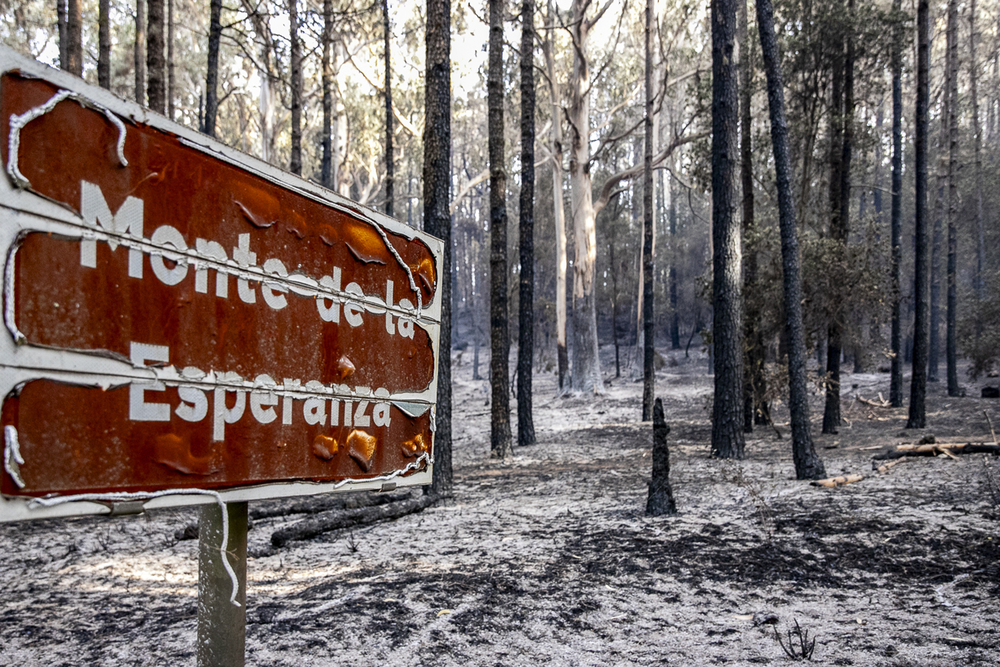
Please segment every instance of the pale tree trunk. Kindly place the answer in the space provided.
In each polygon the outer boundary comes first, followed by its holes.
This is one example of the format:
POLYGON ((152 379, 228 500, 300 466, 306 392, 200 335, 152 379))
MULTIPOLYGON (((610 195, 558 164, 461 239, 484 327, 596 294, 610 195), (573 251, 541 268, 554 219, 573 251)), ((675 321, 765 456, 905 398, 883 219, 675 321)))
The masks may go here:
POLYGON ((82 0, 67 0, 67 15, 66 32, 67 44, 65 69, 76 76, 82 76, 83 70, 82 19, 82 0))
POLYGON ((654 228, 652 159, 653 155, 653 84, 652 75, 653 69, 652 46, 653 30, 653 0, 646 0, 645 15, 645 124, 643 186, 642 303, 643 341, 643 383, 642 416, 643 422, 652 419, 653 402, 655 397, 653 271, 654 267, 653 254, 654 228))
POLYGON ((825 467, 816 453, 811 439, 805 362, 806 358, 802 312, 802 297, 795 209, 791 188, 791 171, 779 54, 774 29, 772 0, 757 0, 756 7, 767 84, 778 199, 782 259, 785 317, 785 330, 788 346, 789 402, 791 421, 793 456, 797 479, 819 479, 825 476, 825 467))
POLYGON ((148 69, 147 96, 149 108, 161 114, 165 113, 166 79, 166 73, 164 53, 165 41, 165 23, 164 0, 148 0, 148 12, 147 65, 148 69))
MULTIPOLYGON (((332 187, 335 191, 344 196, 350 196, 350 184, 342 168, 346 160, 346 154, 348 143, 348 129, 344 103, 338 88, 333 101, 332 114, 332 187)), ((345 48, 342 39, 337 39, 334 43, 334 50, 333 71, 339 71, 340 65, 346 61, 345 48)), ((334 81, 335 87, 338 82, 334 81)))
POLYGON ((299 22, 297 0, 288 0, 290 47, 291 128, 291 144, 289 170, 294 174, 302 175, 302 68, 301 45, 299 35, 299 22))
MULTIPOLYGON (((892 156, 891 193, 891 262, 892 302, 890 350, 891 356, 890 402, 893 407, 903 407, 902 369, 902 337, 901 314, 902 303, 901 284, 902 243, 901 218, 902 162, 902 48, 903 33, 899 28, 894 28, 891 62, 892 76, 892 156)), ((897 14, 901 9, 901 0, 893 0, 893 9, 897 14)))
POLYGON ((451 267, 452 255, 450 205, 450 176, 451 126, 450 38, 451 16, 449 0, 428 0, 426 20, 425 91, 425 123, 423 136, 424 230, 442 240, 444 248, 443 268, 437 282, 442 307, 438 367, 438 389, 434 446, 434 473, 431 491, 435 493, 448 492, 453 485, 451 416, 452 412, 451 367, 451 267))
POLYGON ((321 77, 322 99, 322 134, 321 181, 326 188, 333 188, 332 147, 332 118, 333 112, 332 89, 332 80, 333 76, 331 62, 332 23, 333 19, 332 0, 323 0, 323 27, 321 37, 321 77))
POLYGON ((914 291, 915 317, 911 388, 907 428, 924 428, 926 424, 926 402, 928 326, 927 301, 927 157, 930 47, 929 30, 929 0, 918 0, 917 23, 918 34, 915 145, 915 253, 914 269, 915 283, 914 291))
POLYGON ((521 16, 522 25, 521 46, 521 184, 519 207, 519 330, 517 379, 518 423, 518 446, 534 445, 536 441, 533 419, 533 394, 532 390, 534 329, 534 221, 535 153, 534 149, 535 127, 534 34, 534 21, 535 5, 534 0, 523 0, 521 16))
POLYGON ((205 134, 215 137, 216 133, 216 119, 218 107, 218 62, 222 31, 221 20, 222 0, 210 0, 210 20, 208 44, 208 58, 206 82, 205 111, 202 130, 205 134))
POLYGON ((385 194, 385 213, 392 218, 394 214, 394 163, 392 101, 391 68, 391 37, 388 0, 383 0, 383 27, 385 72, 384 79, 385 122, 386 144, 385 149, 386 161, 385 194))
POLYGON ((947 236, 946 317, 946 357, 947 391, 949 396, 960 396, 957 368, 957 249, 958 186, 957 181, 958 157, 958 13, 957 0, 949 0, 947 26, 947 48, 949 55, 948 95, 950 99, 948 119, 948 153, 947 236))
POLYGON ((110 58, 111 52, 110 29, 110 0, 99 0, 99 16, 98 20, 99 28, 98 63, 97 69, 99 86, 109 90, 111 86, 111 79, 110 58))
POLYGON ((593 24, 585 15, 590 0, 572 0, 570 33, 575 47, 569 91, 570 158, 569 165, 571 188, 571 210, 575 239, 575 256, 573 282, 574 337, 571 381, 573 392, 604 393, 599 364, 596 313, 595 265, 596 259, 596 228, 590 168, 590 68, 587 52, 589 33, 593 24))
POLYGON ((136 0, 136 21, 134 55, 135 89, 135 97, 138 104, 144 105, 146 97, 146 0, 136 0))
POLYGON ((511 455, 511 442, 509 396, 509 340, 507 298, 507 241, 506 174, 504 147, 504 131, 502 61, 504 0, 489 0, 490 36, 489 41, 488 98, 488 143, 490 167, 490 312, 491 336, 490 378, 491 390, 491 457, 504 459, 511 455))
POLYGON ((741 239, 739 224, 735 214, 735 172, 737 165, 736 143, 738 124, 737 76, 735 54, 736 0, 711 0, 712 52, 712 206, 713 270, 713 334, 715 387, 712 421, 712 455, 722 458, 744 459, 743 408, 742 394, 743 370, 741 239))
POLYGON ((544 49, 552 109, 551 141, 554 218, 556 229, 556 305, 557 327, 557 356, 559 391, 565 391, 568 387, 568 375, 569 367, 567 343, 567 305, 566 301, 567 287, 567 247, 563 192, 563 146, 562 125, 563 113, 559 88, 556 78, 554 52, 555 15, 552 0, 548 0, 547 10, 548 26, 544 49))

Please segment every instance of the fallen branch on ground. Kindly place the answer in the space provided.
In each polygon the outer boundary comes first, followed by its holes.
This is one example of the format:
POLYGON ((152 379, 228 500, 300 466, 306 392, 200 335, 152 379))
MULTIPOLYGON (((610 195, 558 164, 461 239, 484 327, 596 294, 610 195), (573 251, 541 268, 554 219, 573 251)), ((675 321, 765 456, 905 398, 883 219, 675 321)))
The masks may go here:
POLYGON ((877 401, 872 399, 867 399, 859 395, 855 397, 857 401, 865 405, 878 408, 890 408, 892 407, 890 402, 880 398, 881 399, 877 401))
POLYGON ((877 464, 873 463, 873 469, 877 472, 883 474, 887 472, 891 468, 899 464, 907 461, 909 459, 903 458, 899 458, 880 465, 876 469, 875 465, 877 464))
POLYGON ((818 486, 828 488, 833 488, 861 481, 865 478, 860 474, 852 474, 813 481, 810 484, 814 486, 818 486))
POLYGON ((894 449, 887 450, 873 456, 873 460, 890 460, 910 456, 927 456, 931 457, 944 454, 955 458, 955 454, 990 453, 1000 456, 1000 445, 983 443, 969 442, 965 443, 943 443, 916 445, 908 444, 899 445, 894 449))
POLYGON ((422 495, 411 499, 375 506, 345 511, 329 515, 320 515, 301 520, 289 527, 275 531, 271 538, 271 544, 276 547, 282 547, 290 541, 310 539, 324 533, 351 527, 363 526, 382 521, 396 519, 409 514, 421 511, 437 502, 443 496, 437 495, 422 495))

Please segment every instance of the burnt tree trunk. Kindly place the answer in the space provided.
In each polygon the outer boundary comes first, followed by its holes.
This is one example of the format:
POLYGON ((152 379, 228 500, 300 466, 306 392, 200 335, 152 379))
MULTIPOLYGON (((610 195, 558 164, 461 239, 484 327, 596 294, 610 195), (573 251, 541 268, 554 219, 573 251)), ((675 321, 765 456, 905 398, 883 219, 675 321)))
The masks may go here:
POLYGON ((301 175, 302 171, 302 67, 301 44, 299 33, 299 22, 297 0, 288 0, 290 47, 290 82, 291 104, 291 144, 289 170, 294 174, 301 175))
POLYGON ((166 56, 167 78, 166 88, 167 112, 168 117, 173 121, 175 114, 175 104, 174 100, 175 88, 174 42, 175 34, 174 11, 175 0, 167 0, 167 22, 166 45, 166 56))
POLYGON ((645 93, 643 192, 642 199, 643 213, 642 282, 643 360, 643 373, 642 420, 647 421, 652 418, 653 402, 655 395, 654 335, 653 246, 654 235, 653 222, 653 180, 652 176, 653 142, 653 101, 652 78, 653 62, 652 54, 653 16, 652 0, 646 0, 645 15, 645 93))
MULTIPOLYGON (((902 309, 901 276, 902 250, 901 244, 902 144, 902 62, 903 35, 901 28, 896 24, 893 29, 891 62, 892 78, 892 143, 891 204, 891 273, 892 289, 890 349, 891 356, 890 379, 890 402, 893 407, 902 407, 903 403, 901 307, 902 309)), ((901 10, 901 0, 893 0, 893 10, 898 14, 901 10)))
POLYGON ((524 0, 522 7, 521 66, 521 185, 519 207, 519 257, 520 265, 519 288, 519 329, 517 375, 518 425, 518 446, 535 445, 536 439, 533 418, 533 396, 532 392, 534 327, 534 197, 535 175, 534 167, 535 115, 534 48, 534 0, 524 0))
POLYGON ((82 0, 67 0, 66 39, 67 37, 66 64, 65 69, 76 76, 82 76, 83 70, 82 19, 82 0))
POLYGON ((430 492, 439 494, 450 490, 453 484, 451 419, 452 415, 451 370, 451 284, 452 242, 449 192, 451 139, 450 32, 451 17, 450 0, 428 0, 426 9, 425 50, 425 123, 423 135, 424 153, 423 169, 424 201, 423 230, 443 240, 443 267, 437 283, 442 305, 438 368, 438 388, 434 453, 434 475, 430 492))
MULTIPOLYGON (((854 29, 853 24, 846 36, 846 44, 838 45, 842 52, 842 89, 838 91, 838 77, 835 67, 834 80, 834 113, 830 116, 838 131, 832 136, 839 137, 839 145, 835 144, 830 152, 837 155, 837 159, 831 161, 831 175, 830 200, 831 210, 830 237, 839 244, 839 251, 846 257, 850 225, 849 223, 854 104, 854 29)), ((847 313, 843 307, 834 307, 828 327, 825 405, 822 429, 823 433, 836 433, 841 422, 840 399, 841 390, 840 369, 847 313)), ((854 0, 848 0, 847 7, 848 13, 853 19, 854 11, 854 0)))
POLYGON ((946 370, 948 395, 954 397, 960 394, 957 370, 957 249, 958 186, 957 182, 958 154, 958 15, 957 0, 949 0, 947 24, 948 78, 948 154, 947 233, 946 314, 946 370))
POLYGON ((489 0, 490 26, 488 85, 488 143, 490 166, 490 313, 491 335, 490 379, 491 389, 491 458, 507 458, 511 453, 509 394, 509 339, 507 301, 507 241, 506 174, 504 159, 504 132, 502 62, 504 0, 489 0))
POLYGON ((679 325, 680 317, 678 309, 678 276, 677 263, 678 259, 677 244, 677 210, 676 199, 673 187, 674 180, 672 176, 668 175, 667 180, 670 191, 670 204, 668 210, 669 231, 671 240, 671 248, 674 255, 670 263, 669 274, 669 297, 671 313, 670 333, 671 339, 671 349, 676 350, 681 349, 679 325))
POLYGON ((744 238, 743 289, 745 310, 744 329, 745 360, 743 397, 744 407, 744 433, 751 433, 755 423, 770 423, 769 410, 766 402, 765 349, 761 324, 761 307, 756 296, 758 267, 756 246, 754 242, 755 232, 752 138, 752 68, 751 45, 749 39, 746 0, 737 0, 740 4, 738 9, 740 57, 740 139, 742 207, 743 220, 742 229, 744 238))
POLYGON ((917 25, 918 35, 915 146, 915 249, 914 272, 915 280, 913 301, 915 310, 914 320, 912 376, 907 428, 924 428, 926 424, 926 393, 928 354, 928 338, 927 287, 928 276, 927 255, 927 160, 930 43, 929 34, 929 0, 918 0, 917 25))
POLYGON ((165 23, 164 0, 148 0, 148 17, 147 58, 148 77, 147 84, 147 99, 149 108, 161 114, 165 113, 166 81, 166 73, 164 52, 165 42, 165 23))
POLYGON ((383 16, 384 59, 385 63, 384 84, 385 118, 386 145, 385 149, 386 161, 385 194, 385 213, 392 218, 394 214, 394 163, 392 97, 391 72, 391 47, 390 42, 391 35, 388 5, 388 0, 383 0, 382 6, 383 16))
MULTIPOLYGON (((985 239, 983 219, 983 183, 982 160, 982 131, 980 121, 978 94, 978 67, 976 52, 976 19, 977 5, 976 0, 971 0, 969 21, 970 25, 970 96, 974 145, 974 181, 976 252, 976 263, 973 283, 976 300, 981 302, 984 295, 984 285, 983 272, 985 268, 985 239)), ((982 323, 977 312, 976 335, 981 333, 982 323)), ((993 108, 993 100, 988 100, 991 112, 993 108)))
POLYGON ((98 62, 97 66, 98 82, 100 86, 109 90, 111 86, 111 78, 110 59, 111 51, 110 28, 110 0, 99 0, 98 23, 98 62))
POLYGON ((322 134, 321 181, 325 187, 332 188, 332 116, 333 112, 331 50, 333 17, 332 0, 323 0, 323 26, 321 36, 321 77, 322 99, 322 134))
POLYGON ((778 201, 782 259, 785 319, 785 333, 788 345, 789 405, 791 420, 793 456, 797 479, 822 479, 825 475, 825 467, 816 453, 811 439, 805 362, 806 358, 802 312, 802 296, 795 208, 791 188, 791 169, 788 145, 788 134, 778 48, 774 30, 773 8, 770 0, 757 0, 756 7, 767 84, 778 201))
POLYGON ((668 444, 667 439, 670 429, 665 420, 663 408, 661 399, 657 398, 654 404, 652 417, 653 425, 652 476, 649 486, 646 509, 646 513, 653 516, 658 516, 666 514, 675 514, 677 510, 669 478, 670 468, 668 444))
POLYGON ((145 105, 146 89, 146 0, 136 0, 136 18, 134 50, 135 96, 137 104, 145 105))
POLYGON ((64 70, 69 70, 68 54, 67 15, 67 0, 56 0, 57 26, 59 54, 59 67, 64 70))
POLYGON ((735 46, 736 0, 711 0, 712 44, 712 226, 713 248, 713 335, 715 388, 712 421, 712 454, 717 457, 743 459, 744 451, 742 387, 743 377, 741 242, 739 226, 735 216, 734 191, 737 156, 736 144, 738 115, 735 46))
POLYGON ((210 20, 208 44, 208 59, 206 81, 205 111, 202 131, 209 136, 216 136, 216 119, 218 107, 218 62, 222 31, 221 18, 222 0, 210 0, 210 20))

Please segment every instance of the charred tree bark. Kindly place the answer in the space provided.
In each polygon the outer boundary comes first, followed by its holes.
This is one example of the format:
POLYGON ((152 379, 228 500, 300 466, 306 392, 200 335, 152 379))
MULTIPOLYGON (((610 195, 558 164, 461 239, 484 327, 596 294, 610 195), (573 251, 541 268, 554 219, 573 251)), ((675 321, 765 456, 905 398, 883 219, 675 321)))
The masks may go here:
POLYGON ((301 44, 299 33, 299 22, 297 0, 288 0, 290 47, 291 130, 291 145, 289 169, 294 174, 301 175, 302 171, 302 67, 301 44))
POLYGON ((175 73, 174 50, 175 27, 174 18, 174 8, 175 0, 167 0, 167 31, 166 46, 167 80, 166 88, 167 110, 168 117, 173 121, 175 114, 175 104, 174 100, 175 90, 175 73))
POLYGON ((141 105, 145 105, 146 89, 146 0, 136 0, 136 19, 134 53, 135 93, 136 102, 141 105))
POLYGON ((777 188, 782 255, 785 318, 785 332, 788 343, 789 383, 789 407, 791 418, 793 455, 797 479, 822 479, 825 475, 825 467, 816 453, 811 439, 805 362, 806 356, 801 305, 802 297, 795 208, 791 188, 791 169, 788 145, 788 134, 778 48, 774 30, 773 9, 770 0, 757 0, 756 7, 767 85, 777 188))
POLYGON ((67 0, 56 0, 57 25, 59 54, 59 68, 69 71, 68 52, 69 45, 67 31, 67 15, 68 11, 67 4, 67 0))
POLYGON ((671 322, 670 326, 671 346, 673 350, 681 350, 679 324, 680 317, 678 309, 678 295, 677 246, 677 210, 676 199, 673 187, 674 180, 672 176, 668 175, 667 180, 670 191, 670 204, 668 210, 669 231, 671 240, 671 248, 674 254, 669 269, 669 294, 671 313, 671 322))
POLYGON ((518 446, 535 445, 536 439, 533 418, 533 396, 532 392, 534 327, 534 221, 535 154, 534 150, 535 132, 534 26, 535 0, 524 0, 521 15, 522 26, 521 47, 521 185, 519 207, 519 259, 520 263, 519 292, 517 391, 518 411, 518 446))
MULTIPOLYGON (((901 277, 902 249, 901 245, 902 145, 902 59, 903 38, 902 29, 896 24, 893 29, 893 41, 891 59, 892 81, 892 119, 891 228, 891 273, 892 289, 890 349, 891 355, 890 380, 890 402, 893 407, 903 407, 901 306, 902 308, 901 277)), ((893 10, 898 15, 901 10, 901 0, 893 0, 893 10)))
MULTIPOLYGON (((985 260, 985 239, 983 219, 983 184, 982 161, 982 131, 980 119, 978 91, 978 67, 976 51, 976 19, 977 5, 976 0, 970 0, 970 95, 974 149, 974 180, 976 255, 976 262, 973 283, 976 300, 981 301, 984 295, 984 284, 983 275, 985 260)), ((981 324, 977 314, 977 336, 981 329, 981 324)), ((989 107, 993 108, 992 99, 989 107)))
POLYGON ((82 0, 67 0, 67 17, 66 32, 67 44, 65 69, 76 76, 82 76, 83 70, 82 22, 82 0))
POLYGON ((929 0, 918 0, 917 25, 918 36, 915 147, 915 253, 914 272, 915 280, 914 293, 915 317, 911 388, 908 415, 907 428, 924 428, 926 424, 926 391, 928 354, 927 271, 927 157, 930 43, 929 32, 929 0))
POLYGON ((744 247, 743 286, 745 312, 744 333, 745 356, 743 397, 744 405, 744 433, 751 433, 755 423, 770 423, 769 410, 764 397, 766 393, 765 364, 765 350, 761 324, 761 309, 756 297, 758 267, 756 246, 753 241, 755 230, 752 139, 752 68, 751 46, 748 36, 748 14, 745 0, 738 0, 738 37, 740 48, 740 130, 741 180, 744 247))
POLYGON ((98 33, 98 63, 97 67, 98 81, 99 85, 106 89, 110 89, 111 83, 110 55, 111 51, 110 30, 110 0, 99 0, 98 33))
POLYGON ((734 192, 737 157, 736 145, 738 113, 735 48, 736 0, 711 0, 712 44, 712 215, 713 257, 713 335, 715 387, 712 422, 712 455, 721 458, 744 459, 743 408, 742 393, 743 371, 741 244, 739 225, 735 217, 734 192))
POLYGON ((426 20, 425 91, 424 161, 423 168, 424 196, 423 229, 443 241, 443 266, 437 287, 441 292, 442 305, 438 368, 438 388, 434 453, 434 473, 431 492, 439 494, 450 490, 453 484, 452 449, 451 336, 451 284, 452 242, 449 192, 451 139, 450 32, 451 23, 450 0, 428 0, 426 20))
MULTIPOLYGON (((832 153, 839 153, 839 159, 832 163, 831 176, 831 212, 830 235, 840 246, 840 251, 846 256, 850 225, 849 225, 854 108, 854 26, 851 25, 843 45, 843 78, 842 99, 838 96, 836 71, 834 77, 834 94, 835 110, 831 117, 837 128, 841 143, 832 147, 832 153), (835 188, 834 178, 839 181, 835 188)), ((840 405, 840 370, 846 315, 843 308, 838 307, 833 310, 828 329, 826 393, 822 433, 836 433, 841 422, 840 405)), ((847 9, 850 17, 854 17, 854 0, 848 0, 847 9)))
POLYGON ((430 493, 425 495, 400 501, 348 510, 330 515, 322 515, 302 520, 291 526, 274 532, 271 537, 271 545, 279 548, 294 540, 306 540, 328 532, 364 525, 369 525, 381 521, 393 520, 422 510, 436 503, 441 498, 438 494, 430 493))
POLYGON ((491 409, 491 458, 507 458, 511 453, 510 413, 509 404, 509 340, 507 298, 507 227, 502 66, 504 0, 489 0, 490 26, 488 84, 488 143, 490 167, 490 291, 491 355, 490 359, 491 409))
POLYGON ((147 99, 149 108, 161 114, 165 113, 166 81, 166 73, 164 53, 165 41, 165 23, 164 0, 148 0, 148 9, 147 66, 148 70, 147 93, 147 99))
POLYGON ((960 390, 957 371, 957 248, 958 186, 957 182, 958 154, 958 15, 957 0, 949 0, 947 24, 948 76, 948 96, 950 101, 948 112, 948 155, 947 238, 946 311, 946 359, 947 391, 949 396, 960 396, 960 390))
POLYGON ((664 413, 661 399, 656 398, 653 410, 653 428, 652 477, 649 486, 646 509, 646 513, 653 516, 658 516, 666 514, 675 514, 677 510, 669 478, 670 469, 669 452, 667 438, 671 429, 665 421, 664 413))
POLYGON ((645 94, 643 190, 642 301, 643 341, 643 379, 642 420, 647 421, 653 417, 653 403, 655 391, 654 342, 654 306, 653 273, 654 268, 653 249, 654 232, 653 225, 653 182, 652 171, 653 149, 653 60, 652 56, 653 16, 652 0, 646 0, 645 15, 645 94))
POLYGON ((333 113, 331 51, 333 14, 332 5, 332 0, 323 0, 323 25, 321 37, 321 77, 322 99, 322 136, 321 183, 328 188, 332 188, 332 117, 333 113))
POLYGON ((205 113, 202 131, 209 136, 216 136, 216 119, 218 107, 218 62, 222 31, 221 20, 222 0, 210 0, 210 20, 208 46, 208 59, 206 81, 205 113))
POLYGON ((385 63, 384 87, 386 145, 385 149, 386 159, 385 196, 385 213, 392 218, 394 214, 394 162, 392 100, 391 69, 391 47, 390 42, 391 35, 388 4, 388 0, 383 0, 382 4, 383 16, 384 57, 385 63))

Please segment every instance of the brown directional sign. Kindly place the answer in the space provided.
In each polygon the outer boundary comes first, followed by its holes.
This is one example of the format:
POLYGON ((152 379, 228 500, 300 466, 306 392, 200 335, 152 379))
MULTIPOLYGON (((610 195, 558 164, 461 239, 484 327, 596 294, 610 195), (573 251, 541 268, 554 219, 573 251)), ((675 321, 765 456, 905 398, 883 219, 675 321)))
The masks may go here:
POLYGON ((439 318, 440 242, 64 75, 0 49, 0 120, 0 148, 5 174, 0 179, 0 249, 4 254, 4 325, 0 353, 4 470, 0 482, 0 519, 30 517, 38 504, 16 499, 87 494, 106 500, 176 494, 179 489, 227 493, 239 499, 430 481, 439 318))

